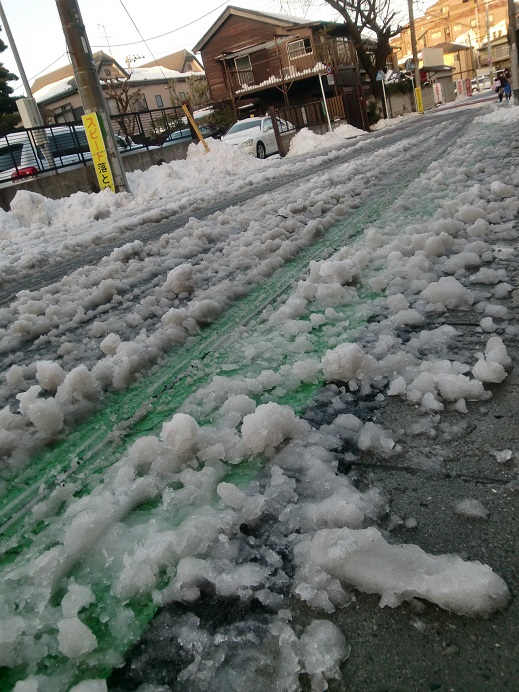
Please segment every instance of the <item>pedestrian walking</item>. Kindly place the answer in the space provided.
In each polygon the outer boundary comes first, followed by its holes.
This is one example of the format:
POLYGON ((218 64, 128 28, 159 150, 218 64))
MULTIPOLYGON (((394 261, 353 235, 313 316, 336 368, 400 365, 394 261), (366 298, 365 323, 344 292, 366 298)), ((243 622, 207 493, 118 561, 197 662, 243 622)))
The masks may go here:
POLYGON ((503 90, 502 89, 500 80, 498 76, 496 75, 494 79, 492 87, 494 91, 498 94, 498 101, 502 101, 503 90))
POLYGON ((506 101, 510 101, 512 92, 511 83, 507 80, 506 79, 506 83, 503 88, 506 101))
MULTIPOLYGON (((500 85, 498 91, 498 98, 501 103, 503 99, 503 95, 505 94, 505 87, 509 87, 507 88, 510 89, 510 85, 504 74, 500 74, 499 79, 500 85)), ((508 101, 508 96, 507 99, 508 101)))

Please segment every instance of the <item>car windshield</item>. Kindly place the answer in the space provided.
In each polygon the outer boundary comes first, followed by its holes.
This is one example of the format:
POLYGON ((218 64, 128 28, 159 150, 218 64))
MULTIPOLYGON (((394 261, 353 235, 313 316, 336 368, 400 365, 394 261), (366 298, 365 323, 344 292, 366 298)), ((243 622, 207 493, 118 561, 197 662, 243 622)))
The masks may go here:
POLYGON ((260 124, 259 121, 240 121, 232 126, 228 131, 227 134, 231 134, 249 129, 257 128, 260 124))
POLYGON ((23 143, 18 143, 7 147, 0 148, 0 172, 3 172, 12 168, 20 166, 22 149, 23 149, 23 143))
POLYGON ((167 141, 191 136, 191 133, 189 129, 184 129, 182 130, 173 132, 168 136, 167 141))

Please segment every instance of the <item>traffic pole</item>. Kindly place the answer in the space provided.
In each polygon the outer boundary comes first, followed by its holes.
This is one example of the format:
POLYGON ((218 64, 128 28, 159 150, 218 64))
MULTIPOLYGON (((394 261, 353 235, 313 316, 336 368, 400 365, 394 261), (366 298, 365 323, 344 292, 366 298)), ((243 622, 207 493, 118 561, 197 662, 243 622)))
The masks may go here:
MULTIPOLYGON (((107 104, 104 96, 77 0, 55 0, 62 25, 76 80, 85 116, 92 114, 100 121, 104 142, 116 192, 129 192, 126 175, 119 150, 117 146, 107 104)), ((96 165, 95 151, 93 153, 94 165, 96 165)))

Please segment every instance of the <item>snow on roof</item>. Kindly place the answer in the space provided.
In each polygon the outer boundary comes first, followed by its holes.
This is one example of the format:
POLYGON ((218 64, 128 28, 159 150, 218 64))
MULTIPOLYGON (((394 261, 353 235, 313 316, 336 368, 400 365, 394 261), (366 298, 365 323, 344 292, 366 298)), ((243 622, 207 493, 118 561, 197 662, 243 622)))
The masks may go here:
MULTIPOLYGON (((171 70, 161 66, 153 67, 141 67, 133 69, 129 80, 133 82, 150 81, 158 81, 182 79, 191 76, 200 76, 204 74, 200 72, 179 72, 175 70, 171 70)), ((33 96, 37 102, 43 102, 53 98, 77 91, 76 83, 74 78, 69 76, 58 81, 45 86, 33 94, 33 96)))
POLYGON ((156 65, 152 67, 135 67, 131 72, 130 81, 157 81, 181 79, 191 76, 199 76, 203 73, 193 71, 187 72, 180 72, 176 70, 172 70, 159 65, 156 65))
POLYGON ((39 103, 58 96, 77 91, 77 86, 73 77, 68 76, 56 82, 54 82, 43 87, 34 93, 33 94, 34 99, 39 103))

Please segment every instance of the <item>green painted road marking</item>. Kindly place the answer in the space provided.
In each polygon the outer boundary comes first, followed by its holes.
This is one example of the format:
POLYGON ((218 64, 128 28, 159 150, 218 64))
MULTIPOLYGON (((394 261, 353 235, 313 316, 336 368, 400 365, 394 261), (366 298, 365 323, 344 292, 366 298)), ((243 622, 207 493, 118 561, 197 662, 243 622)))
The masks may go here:
MULTIPOLYGON (((239 301, 197 337, 173 352, 152 372, 124 392, 107 396, 105 406, 90 420, 73 431, 68 437, 37 457, 21 475, 19 483, 7 492, 0 506, 0 521, 4 521, 4 568, 22 552, 31 552, 31 545, 36 538, 32 552, 36 555, 54 544, 55 539, 43 522, 38 522, 24 509, 46 496, 40 490, 40 483, 50 489, 62 473, 82 484, 78 494, 86 494, 99 483, 103 471, 117 461, 132 442, 144 433, 157 434, 164 421, 169 419, 201 386, 208 383, 215 374, 252 375, 269 366, 273 369, 300 359, 305 354, 283 351, 283 363, 276 361, 276 352, 251 365, 238 346, 246 333, 268 333, 263 310, 290 293, 293 282, 301 278, 311 260, 327 258, 340 248, 355 240, 369 223, 381 218, 393 202, 423 169, 424 163, 415 161, 398 182, 328 231, 325 237, 303 251, 294 259, 239 301), (79 460, 81 466, 71 469, 71 460, 79 460)), ((117 660, 139 636, 157 609, 149 596, 127 601, 114 595, 109 584, 96 578, 91 585, 97 599, 95 604, 80 614, 98 638, 98 647, 89 661, 78 664, 62 656, 42 657, 37 666, 39 673, 53 676, 59 689, 61 680, 65 688, 84 679, 107 676, 117 660), (109 623, 117 622, 123 615, 130 617, 128 628, 114 632, 109 623)), ((365 320, 374 294, 358 288, 358 301, 351 305, 335 308, 344 327, 341 340, 348 340, 365 320)), ((255 477, 262 466, 262 458, 253 458, 227 470, 225 479, 244 487, 255 477)), ((301 411, 322 382, 311 385, 303 385, 293 392, 270 396, 270 400, 286 403, 301 411)), ((127 525, 147 521, 156 515, 157 502, 148 502, 122 521, 127 525)), ((315 338, 312 356, 318 358, 329 348, 328 325, 311 330, 315 338)), ((78 583, 90 583, 88 560, 83 560, 66 573, 68 577, 75 577, 78 583)), ((170 529, 200 507, 179 508, 174 506, 168 520, 170 529)), ((19 670, 0 674, 0 689, 9 680, 22 678, 27 673, 19 670)), ((57 606, 63 594, 55 594, 53 601, 57 606)), ((158 522, 163 529, 165 520, 163 516, 158 522)), ((198 420, 203 426, 209 420, 198 420)))

